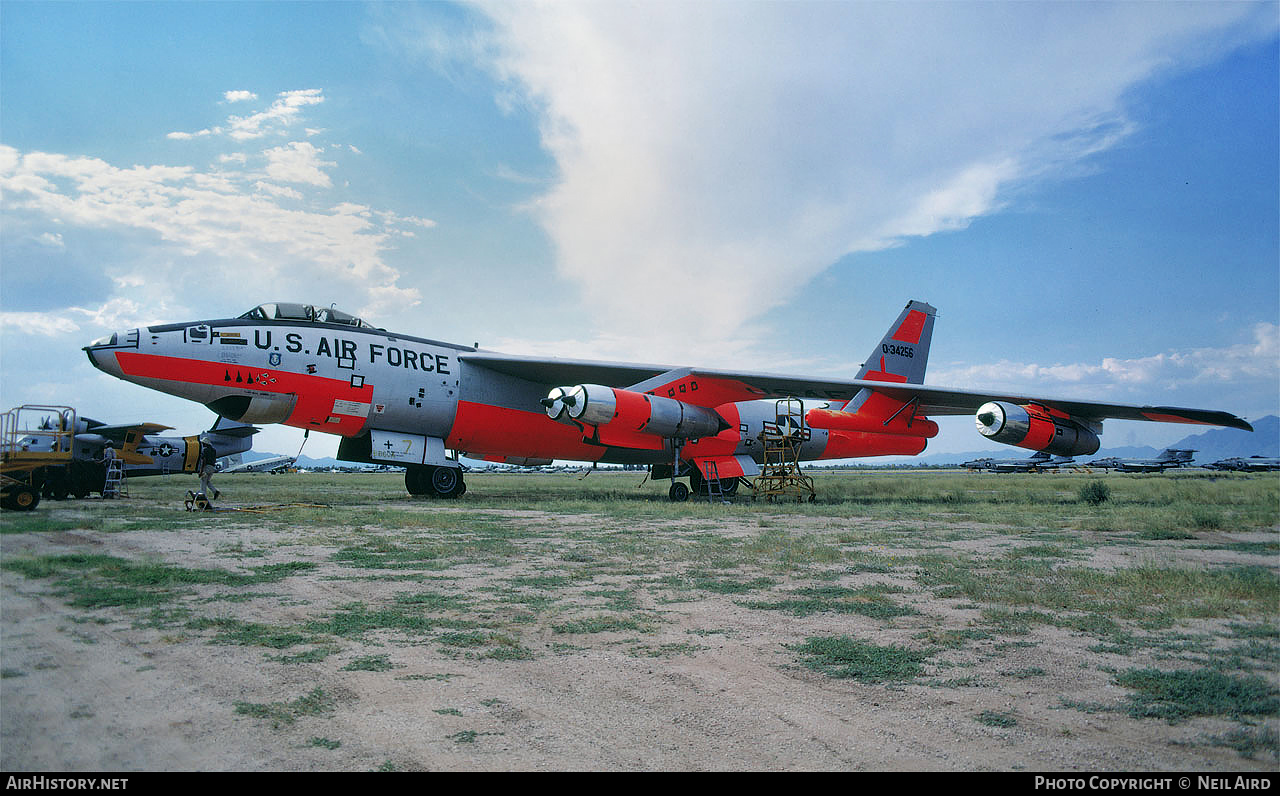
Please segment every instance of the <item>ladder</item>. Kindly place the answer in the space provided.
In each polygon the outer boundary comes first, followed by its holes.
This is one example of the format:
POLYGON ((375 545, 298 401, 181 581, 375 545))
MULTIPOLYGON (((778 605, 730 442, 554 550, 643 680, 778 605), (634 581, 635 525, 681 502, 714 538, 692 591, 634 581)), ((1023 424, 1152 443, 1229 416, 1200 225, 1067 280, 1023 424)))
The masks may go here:
POLYGON ((702 481, 706 488, 707 499, 709 503, 718 501, 727 505, 730 501, 725 497, 718 471, 718 466, 714 460, 707 460, 704 465, 705 471, 705 476, 702 481))
POLYGON ((758 437, 763 447, 764 459, 760 474, 752 482, 753 498, 764 496, 770 503, 780 499, 794 498, 799 503, 807 498, 810 503, 817 499, 813 478, 801 472, 799 458, 805 430, 803 402, 793 397, 777 401, 776 424, 767 425, 758 437))
POLYGON ((102 493, 102 498, 117 498, 128 497, 128 494, 123 466, 123 461, 119 458, 111 458, 107 462, 105 481, 102 493))

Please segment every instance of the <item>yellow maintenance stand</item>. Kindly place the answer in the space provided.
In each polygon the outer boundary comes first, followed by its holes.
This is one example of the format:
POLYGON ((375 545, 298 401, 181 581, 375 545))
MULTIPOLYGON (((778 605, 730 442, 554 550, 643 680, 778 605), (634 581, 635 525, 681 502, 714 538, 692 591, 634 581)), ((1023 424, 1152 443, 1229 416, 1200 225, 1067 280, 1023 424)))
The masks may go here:
POLYGON ((45 467, 65 467, 71 463, 76 425, 76 413, 73 408, 62 406, 24 405, 0 414, 0 508, 28 511, 38 506, 45 467))
POLYGON ((763 497, 770 502, 793 499, 797 502, 807 501, 812 502, 816 499, 816 491, 812 478, 800 471, 800 447, 804 440, 803 432, 805 427, 803 403, 794 397, 777 401, 777 424, 767 425, 758 437, 763 447, 764 459, 760 473, 752 482, 753 499, 763 497))

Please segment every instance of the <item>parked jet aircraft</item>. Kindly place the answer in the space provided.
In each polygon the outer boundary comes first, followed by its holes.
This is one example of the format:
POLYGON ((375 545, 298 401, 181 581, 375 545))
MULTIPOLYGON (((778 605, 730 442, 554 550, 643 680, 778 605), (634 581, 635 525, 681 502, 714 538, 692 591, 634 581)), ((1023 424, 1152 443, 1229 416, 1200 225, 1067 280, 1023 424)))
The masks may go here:
POLYGON ((1280 458, 1255 456, 1246 458, 1242 457, 1229 458, 1205 465, 1209 469, 1251 472, 1280 470, 1280 458))
MULTIPOLYGON (((256 427, 218 417, 208 432, 187 436, 158 436, 157 432, 172 428, 156 423, 110 425, 82 416, 76 420, 77 429, 73 439, 73 459, 66 468, 45 468, 43 492, 59 500, 70 494, 80 497, 103 490, 105 479, 104 449, 109 443, 120 460, 126 478, 181 473, 194 473, 202 438, 212 444, 218 456, 226 456, 250 450, 252 435, 260 430, 256 427)), ((48 448, 53 438, 36 433, 21 440, 29 451, 48 448)))
POLYGON ((1055 457, 1044 451, 1039 451, 1024 459, 1005 459, 983 458, 963 463, 963 466, 969 469, 986 470, 993 472, 1036 472, 1055 469, 1074 464, 1074 458, 1061 456, 1055 457))
POLYGON ((1166 449, 1155 459, 1129 459, 1118 457, 1111 457, 1093 461, 1087 464, 1091 467, 1100 467, 1106 469, 1114 469, 1119 472, 1162 472, 1166 469, 1185 467, 1190 466, 1192 462, 1192 455, 1196 451, 1189 449, 1166 449))
POLYGON ((205 404, 220 415, 247 423, 279 423, 341 435, 338 459, 406 466, 406 487, 411 494, 454 497, 465 491, 460 463, 446 449, 487 460, 546 459, 649 464, 654 478, 672 478, 671 499, 684 499, 690 490, 675 478, 688 474, 696 488, 712 478, 728 484, 760 472, 763 432, 791 436, 802 460, 919 454, 939 429, 929 416, 975 414, 977 431, 993 441, 1065 456, 1094 454, 1104 418, 1218 425, 1253 430, 1247 422, 1227 412, 1160 406, 1133 406, 927 386, 923 384, 936 309, 914 300, 905 307, 853 380, 821 379, 750 372, 515 356, 389 332, 336 309, 289 303, 265 303, 235 318, 157 325, 115 333, 84 348, 93 364, 110 375, 205 404))
POLYGON ((293 466, 296 460, 294 456, 276 456, 244 463, 237 456, 223 464, 217 469, 220 474, 234 474, 254 472, 282 472, 293 466))

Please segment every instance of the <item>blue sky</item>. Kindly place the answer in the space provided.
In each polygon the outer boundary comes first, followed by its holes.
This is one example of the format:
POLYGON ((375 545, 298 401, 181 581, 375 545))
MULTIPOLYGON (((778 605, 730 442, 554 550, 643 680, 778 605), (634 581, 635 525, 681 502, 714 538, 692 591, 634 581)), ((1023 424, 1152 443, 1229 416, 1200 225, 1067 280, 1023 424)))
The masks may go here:
MULTIPOLYGON (((149 323, 235 315, 265 300, 333 302, 390 329, 508 351, 850 377, 908 298, 939 307, 928 381, 937 385, 1221 409, 1252 418, 1280 412, 1280 11, 1276 3, 439 3, 2 3, 0 22, 0 403, 67 403, 100 420, 159 420, 187 434, 212 422, 205 408, 114 380, 91 369, 79 348, 107 331, 149 323)), ((1110 422, 1103 445, 1170 443, 1187 427, 1110 422)), ((930 451, 990 449, 961 417, 947 421, 930 451)), ((278 427, 259 436, 257 448, 292 453, 302 432, 278 427)), ((331 454, 337 443, 323 436, 306 444, 309 455, 331 454)))

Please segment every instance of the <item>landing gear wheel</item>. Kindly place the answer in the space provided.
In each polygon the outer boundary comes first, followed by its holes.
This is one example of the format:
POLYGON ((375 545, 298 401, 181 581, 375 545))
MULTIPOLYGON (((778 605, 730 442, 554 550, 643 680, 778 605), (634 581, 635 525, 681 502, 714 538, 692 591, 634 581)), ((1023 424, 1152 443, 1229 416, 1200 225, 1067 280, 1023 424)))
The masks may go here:
POLYGON ((689 484, 690 492, 696 495, 707 495, 707 482, 702 476, 696 465, 691 465, 689 473, 689 484))
POLYGON ((405 483, 407 491, 412 495, 419 496, 428 494, 429 490, 429 484, 427 478, 428 473, 427 468, 419 466, 408 466, 405 472, 405 483))
POLYGON ((461 468, 449 467, 435 467, 430 474, 428 479, 431 492, 437 497, 449 499, 455 498, 466 492, 461 468))
POLYGON ((674 482, 669 489, 669 497, 672 502, 683 502, 687 500, 689 495, 689 489, 683 482, 674 482))

